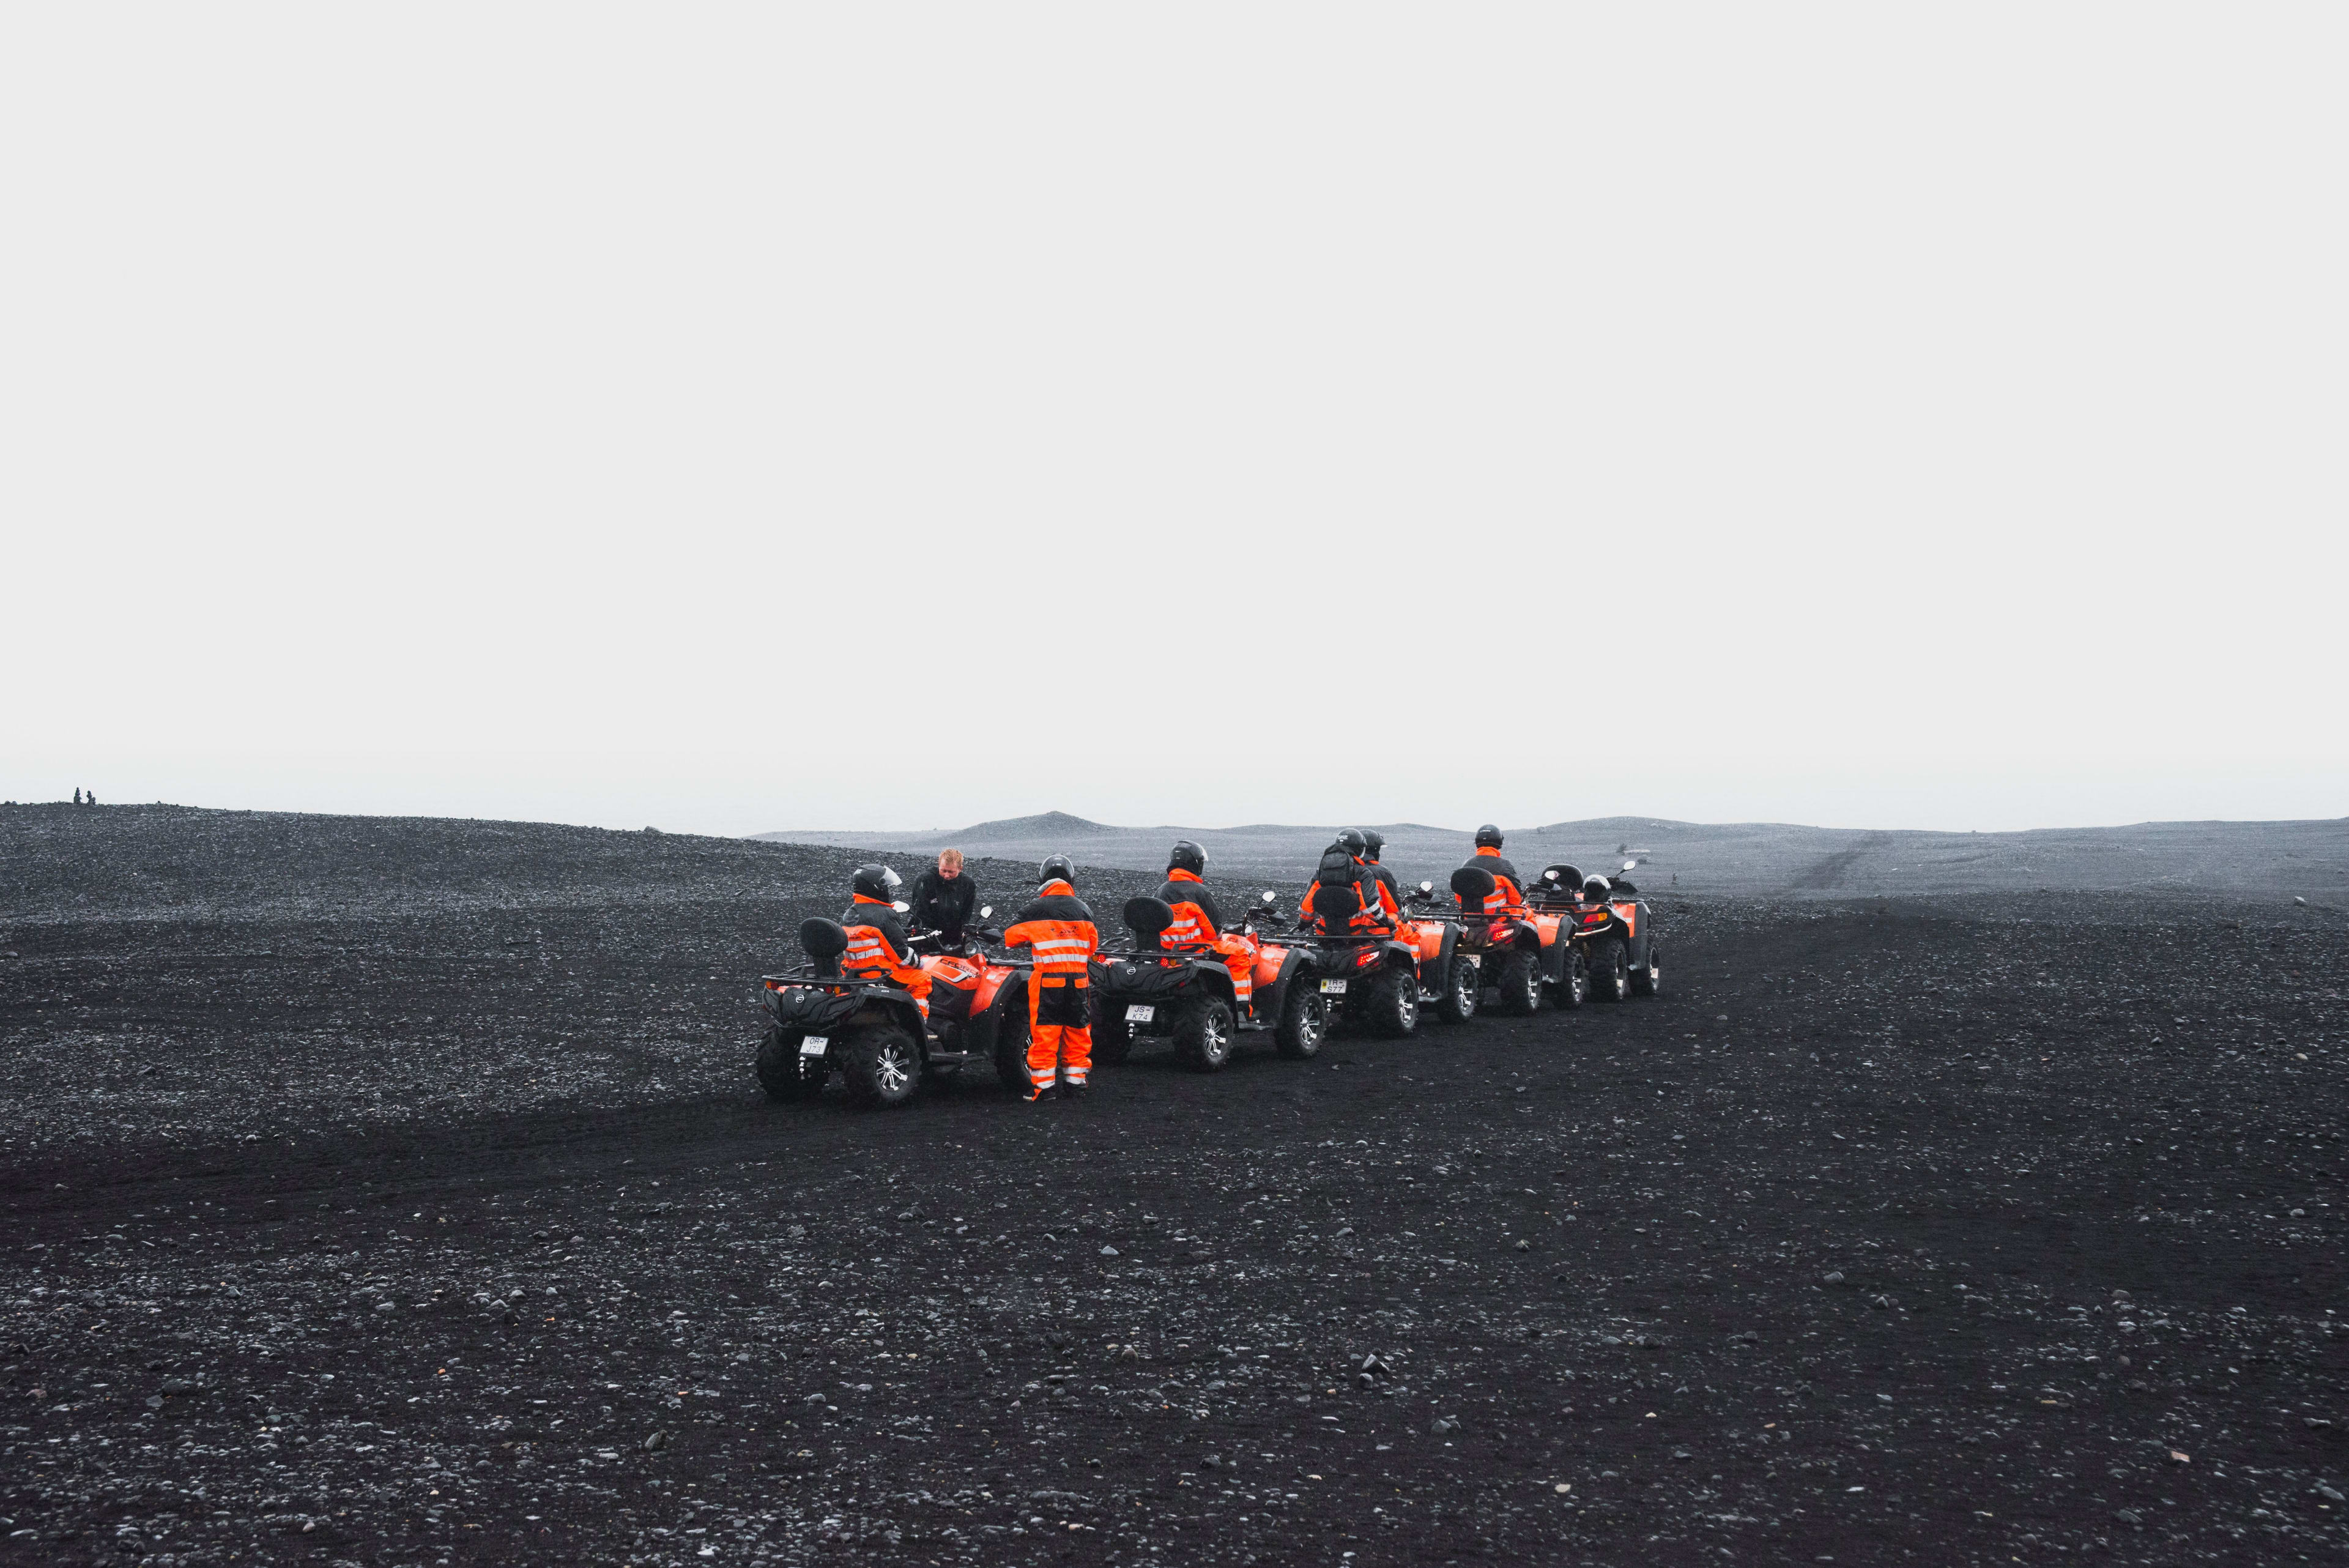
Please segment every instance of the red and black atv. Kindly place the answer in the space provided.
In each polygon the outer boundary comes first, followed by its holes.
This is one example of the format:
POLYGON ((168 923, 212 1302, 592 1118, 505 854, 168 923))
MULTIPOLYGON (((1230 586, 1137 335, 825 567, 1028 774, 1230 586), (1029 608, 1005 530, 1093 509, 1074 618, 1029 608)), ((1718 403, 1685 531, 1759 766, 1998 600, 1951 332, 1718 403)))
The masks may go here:
POLYGON ((803 969, 762 977, 759 998, 771 1021, 755 1059, 758 1076, 771 1100, 806 1102, 819 1097, 831 1073, 837 1068, 853 1102, 874 1106, 903 1106, 916 1096, 926 1078, 949 1076, 971 1064, 993 1062, 999 1076, 1025 1090, 1027 1024, 1025 964, 997 960, 979 952, 930 953, 916 960, 933 977, 928 1028, 911 992, 889 981, 845 977, 838 961, 848 945, 844 928, 832 919, 803 920, 798 936, 810 961, 803 969))
MULTIPOLYGON (((1175 918, 1171 905, 1152 896, 1128 899, 1120 914, 1134 939, 1132 950, 1104 951, 1089 971, 1089 990, 1094 1063, 1110 1066, 1127 1060, 1138 1038, 1171 1040, 1176 1060, 1197 1072, 1216 1072, 1228 1063, 1240 1036, 1268 1032, 1280 1055, 1305 1060, 1317 1054, 1328 1030, 1327 1004, 1309 981, 1301 980, 1310 964, 1307 954, 1292 947, 1259 941, 1251 980, 1254 998, 1245 1009, 1237 1003, 1231 976, 1221 954, 1202 945, 1166 950, 1162 938, 1175 918)), ((1242 930, 1252 938, 1271 928, 1270 894, 1243 919, 1242 930)))
POLYGON ((1410 1036, 1418 1025, 1422 998, 1422 960, 1416 929, 1408 940, 1401 934, 1349 931, 1348 923, 1360 905, 1354 886, 1324 886, 1316 895, 1315 915, 1323 929, 1318 932, 1300 931, 1284 940, 1311 961, 1300 975, 1332 1009, 1335 1017, 1375 1034, 1397 1038, 1410 1036))
POLYGON ((1498 884, 1489 872, 1470 864, 1454 870, 1449 881, 1458 907, 1456 914, 1444 909, 1432 882, 1423 882, 1410 902, 1426 917, 1457 920, 1460 928, 1459 950, 1481 986, 1495 992, 1494 1012, 1508 1016, 1530 1016, 1547 1000, 1563 1008, 1578 1007, 1588 995, 1588 973, 1572 915, 1528 901, 1523 908, 1487 912, 1485 906, 1498 884))
MULTIPOLYGON (((1621 1002, 1632 995, 1655 995, 1661 987, 1661 946, 1651 907, 1626 877, 1587 877, 1570 865, 1547 867, 1528 900, 1573 922, 1576 945, 1587 950, 1590 993, 1600 1001, 1621 1002)), ((1621 870, 1629 873, 1638 863, 1626 860, 1621 870)))

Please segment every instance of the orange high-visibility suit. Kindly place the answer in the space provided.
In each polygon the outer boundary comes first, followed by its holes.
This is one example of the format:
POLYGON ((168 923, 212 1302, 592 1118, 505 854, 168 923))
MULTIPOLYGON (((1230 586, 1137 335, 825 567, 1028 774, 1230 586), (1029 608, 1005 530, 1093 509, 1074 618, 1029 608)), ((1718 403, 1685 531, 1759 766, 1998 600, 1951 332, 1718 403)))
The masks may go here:
MULTIPOLYGON (((1359 878, 1356 884, 1362 901, 1347 921, 1349 932, 1392 931, 1401 919, 1401 907, 1387 880, 1379 876, 1377 867, 1358 857, 1351 859, 1359 878)), ((1300 915, 1317 919, 1314 898, 1323 885, 1318 874, 1300 902, 1300 915)))
POLYGON ((1218 906, 1200 877, 1185 868, 1173 867, 1157 896, 1174 909, 1175 919, 1162 936, 1162 946, 1169 950, 1189 946, 1210 946, 1224 961, 1232 980, 1236 1007, 1244 1014, 1252 1008, 1253 974, 1258 945, 1240 932, 1225 930, 1218 906))
POLYGON ((910 992, 923 1017, 927 1019, 931 976, 916 964, 901 922, 891 902, 857 893, 841 922, 848 936, 848 946, 840 961, 843 974, 857 979, 886 979, 910 992))
POLYGON ((1519 909, 1523 902, 1521 883, 1513 863, 1502 857, 1497 847, 1479 846, 1466 865, 1485 871, 1495 878, 1495 889, 1485 898, 1483 913, 1496 914, 1519 909))
POLYGON ((1099 950, 1098 934, 1090 908, 1075 897, 1070 882, 1058 878, 1043 883, 1038 897, 1020 910, 1018 921, 1004 931, 1005 945, 1030 947, 1034 957, 1028 989, 1031 1031, 1028 1057, 1032 1101, 1054 1085, 1056 1075, 1080 1089, 1088 1082, 1092 1047, 1089 1012, 1089 964, 1099 950))

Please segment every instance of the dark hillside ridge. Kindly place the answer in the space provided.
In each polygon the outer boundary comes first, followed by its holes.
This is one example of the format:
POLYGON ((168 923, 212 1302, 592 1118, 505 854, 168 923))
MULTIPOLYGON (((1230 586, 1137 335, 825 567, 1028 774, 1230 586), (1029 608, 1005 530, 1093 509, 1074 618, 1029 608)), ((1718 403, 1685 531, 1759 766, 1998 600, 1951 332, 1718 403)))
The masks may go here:
MULTIPOLYGON (((2123 826, 1978 834, 1824 828, 1782 824, 1699 824, 1649 817, 1618 816, 1506 829, 1509 857, 1526 872, 1561 860, 1588 870, 1611 870, 1628 857, 1641 860, 1644 888, 1805 898, 1918 896, 2006 890, 2202 892, 2349 903, 2349 820, 2150 823, 2123 826)), ((1170 826, 1121 827, 1050 813, 947 832, 781 832, 758 835, 760 840, 928 855, 951 845, 971 854, 1030 862, 1063 851, 1092 864, 1148 871, 1163 868, 1167 847, 1178 836, 1202 843, 1219 873, 1287 885, 1305 878, 1339 826, 1252 825, 1221 829, 1170 826)), ((1471 853, 1471 832, 1412 824, 1373 825, 1388 840, 1385 860, 1405 881, 1438 880, 1471 853)))

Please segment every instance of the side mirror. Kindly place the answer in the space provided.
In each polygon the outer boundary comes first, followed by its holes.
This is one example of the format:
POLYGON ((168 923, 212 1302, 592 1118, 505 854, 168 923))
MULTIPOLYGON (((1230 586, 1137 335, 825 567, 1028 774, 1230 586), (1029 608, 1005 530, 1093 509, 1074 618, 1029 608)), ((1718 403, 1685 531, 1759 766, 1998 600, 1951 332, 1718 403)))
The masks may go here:
POLYGON ((1275 891, 1270 889, 1265 889, 1261 895, 1261 902, 1268 906, 1277 902, 1277 895, 1275 891))
POLYGON ((1558 872, 1553 868, 1543 873, 1547 881, 1556 882, 1559 879, 1558 872))
POLYGON ((902 915, 910 911, 910 904, 902 900, 893 901, 891 908, 896 912, 902 915))
POLYGON ((1419 890, 1423 894, 1433 894, 1435 885, 1430 880, 1423 880, 1419 886, 1419 890))
POLYGON ((1627 872, 1637 867, 1638 863, 1637 859, 1628 859, 1623 862, 1621 869, 1627 872))
POLYGON ((992 905, 982 907, 978 912, 980 918, 985 919, 992 915, 992 905))

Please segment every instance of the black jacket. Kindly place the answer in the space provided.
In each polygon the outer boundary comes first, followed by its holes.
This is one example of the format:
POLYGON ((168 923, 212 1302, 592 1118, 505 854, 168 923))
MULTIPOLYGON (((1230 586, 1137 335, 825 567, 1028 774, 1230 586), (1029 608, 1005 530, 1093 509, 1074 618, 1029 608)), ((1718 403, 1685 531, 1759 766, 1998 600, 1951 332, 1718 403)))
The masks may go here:
POLYGON ((1196 906, 1204 916, 1211 936, 1218 936, 1224 931, 1224 921, 1218 904, 1203 881, 1182 881, 1170 878, 1159 889, 1156 897, 1171 906, 1187 902, 1196 906))
POLYGON ((1402 907, 1403 900, 1403 892, 1392 873, 1381 864, 1374 861, 1366 863, 1366 869, 1373 873, 1393 897, 1398 907, 1402 907))
POLYGON ((1464 864, 1464 867, 1474 867, 1484 871, 1498 879, 1505 878, 1516 888, 1521 898, 1525 890, 1525 885, 1513 863, 1505 857, 1492 855, 1475 854, 1464 864))
POLYGON ((959 940, 976 906, 978 897, 975 885, 967 868, 951 880, 942 877, 934 866, 918 876, 913 894, 911 918, 916 928, 940 932, 950 941, 959 940))
POLYGON ((909 965, 912 960, 906 931, 894 907, 888 903, 862 902, 852 904, 841 918, 840 924, 845 929, 865 926, 874 928, 890 948, 900 966, 909 965))

